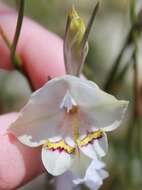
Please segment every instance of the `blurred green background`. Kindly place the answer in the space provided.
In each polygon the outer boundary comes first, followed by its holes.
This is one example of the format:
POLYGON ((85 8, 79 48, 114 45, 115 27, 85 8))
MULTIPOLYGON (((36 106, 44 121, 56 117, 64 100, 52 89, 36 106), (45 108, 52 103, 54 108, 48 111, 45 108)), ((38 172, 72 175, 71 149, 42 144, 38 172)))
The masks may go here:
MULTIPOLYGON (((105 159, 110 176, 105 182, 101 189, 102 190, 142 190, 142 154, 138 152, 137 148, 138 146, 142 147, 142 126, 141 121, 136 121, 133 116, 134 103, 133 80, 133 67, 130 67, 123 80, 122 80, 112 88, 111 93, 115 94, 117 98, 125 99, 130 101, 129 109, 126 117, 120 128, 109 135, 109 153, 105 159)), ((101 4, 100 9, 91 32, 89 40, 90 48, 83 73, 90 79, 94 81, 102 87, 103 87, 113 63, 114 63, 123 45, 127 35, 131 27, 129 12, 130 6, 130 0, 100 0, 101 4)), ((68 9, 74 4, 79 13, 84 19, 86 23, 95 4, 96 0, 25 0, 26 7, 25 10, 25 14, 48 29, 63 37, 64 33, 68 9)), ((31 93, 26 80, 18 72, 0 72, 0 103, 2 104, 2 108, 1 112, 7 112, 17 110, 23 106, 31 93), (16 86, 16 90, 14 86, 16 79, 20 80, 20 85, 16 86)), ((46 184, 45 177, 38 179, 22 189, 35 189, 48 189, 46 184)), ((139 37, 138 44, 139 51, 138 54, 139 77, 141 83, 142 81, 142 42, 141 37, 139 37)), ((120 69, 122 68, 124 64, 128 61, 134 46, 130 46, 124 54, 120 69)), ((14 0, 2 0, 11 6, 16 7, 16 4, 14 0)), ((138 0, 136 8, 137 13, 142 7, 142 1, 138 0)))

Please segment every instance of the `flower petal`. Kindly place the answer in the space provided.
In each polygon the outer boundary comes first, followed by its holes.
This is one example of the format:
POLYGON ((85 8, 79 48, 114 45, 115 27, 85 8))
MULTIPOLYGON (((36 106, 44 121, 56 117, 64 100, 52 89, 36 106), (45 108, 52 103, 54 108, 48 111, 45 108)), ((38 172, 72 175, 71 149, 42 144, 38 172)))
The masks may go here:
POLYGON ((53 79, 42 87, 42 88, 33 93, 28 103, 21 112, 21 116, 13 123, 9 131, 14 132, 21 142, 29 146, 37 146, 42 144, 45 139, 60 135, 64 137, 66 136, 74 136, 75 132, 80 135, 85 134, 86 131, 93 126, 97 128, 104 128, 104 130, 108 130, 116 128, 120 124, 123 114, 126 109, 127 102, 123 101, 119 101, 112 96, 107 94, 98 88, 96 84, 73 76, 67 75, 66 76, 60 77, 53 79), (69 92, 79 108, 79 114, 74 114, 73 122, 69 115, 65 119, 65 114, 64 109, 59 108, 64 97, 67 92, 69 92))
POLYGON ((72 96, 79 106, 82 113, 82 119, 83 121, 87 120, 86 124, 89 123, 89 125, 93 126, 97 128, 111 127, 112 129, 118 127, 120 124, 125 112, 128 105, 128 101, 120 101, 118 100, 113 96, 102 91, 95 83, 88 81, 85 82, 85 80, 73 77, 71 81, 69 78, 65 78, 68 80, 70 87, 70 92, 72 96))
POLYGON ((108 172, 107 172, 103 169, 105 165, 104 164, 104 163, 96 159, 94 159, 89 166, 84 177, 85 178, 79 178, 74 180, 73 182, 77 185, 84 183, 91 189, 94 190, 98 190, 99 188, 103 183, 103 178, 104 180, 107 176, 108 178, 108 172))
POLYGON ((96 189, 96 190, 100 188, 100 187, 103 183, 103 180, 108 177, 108 172, 103 169, 102 167, 98 169, 97 169, 100 161, 99 160, 96 160, 92 161, 92 162, 88 168, 84 179, 86 184, 89 188, 93 190, 96 189))
POLYGON ((73 159, 72 155, 68 153, 63 150, 61 151, 57 149, 55 150, 50 150, 46 147, 43 147, 42 150, 42 161, 44 166, 49 173, 55 176, 61 175, 62 174, 68 170, 70 168, 73 161, 73 159))
POLYGON ((80 178, 84 177, 87 169, 90 163, 91 163, 91 159, 85 155, 83 154, 82 153, 82 152, 77 153, 80 155, 76 155, 72 164, 70 170, 78 179, 78 177, 80 178))
POLYGON ((9 131, 14 133, 19 140, 24 144, 31 147, 35 147, 41 145, 46 139, 51 137, 58 136, 60 132, 61 129, 60 126, 63 119, 63 114, 62 112, 52 113, 47 112, 49 113, 44 112, 40 106, 38 108, 34 105, 27 105, 24 109, 20 117, 12 124, 10 129, 9 130, 9 131))
POLYGON ((107 135, 104 133, 102 138, 98 139, 94 141, 94 147, 96 151, 97 154, 101 157, 105 156, 108 151, 108 144, 107 135))
MULTIPOLYGON (((90 135, 88 134, 85 138, 84 136, 84 139, 80 141, 79 146, 80 150, 87 156, 88 156, 92 159, 96 159, 98 155, 100 157, 101 157, 105 156, 108 150, 108 144, 107 137, 105 133, 103 133, 102 136, 101 136, 97 138, 93 138, 93 134, 91 139, 91 136, 90 136, 90 140, 89 138, 86 138, 90 135), (85 139, 88 139, 88 140, 85 141, 85 139), (83 140, 85 143, 82 143, 83 140)), ((95 134, 97 132, 94 132, 94 136, 95 134)))
POLYGON ((17 120, 12 124, 10 129, 9 130, 9 131, 14 133, 19 139, 23 144, 30 146, 37 146, 42 144, 45 139, 56 136, 60 133, 63 119, 64 117, 64 113, 60 108, 60 104, 68 88, 68 85, 66 81, 62 78, 57 78, 52 80, 46 84, 40 89, 33 93, 29 101, 25 107, 21 110, 21 113, 17 120))
POLYGON ((120 101, 116 100, 108 102, 102 99, 103 102, 97 105, 92 105, 92 107, 88 108, 81 107, 81 109, 84 114, 85 117, 86 115, 86 121, 87 119, 89 123, 90 121, 90 125, 94 125, 95 128, 99 128, 104 130, 105 131, 110 131, 114 130, 120 125, 126 111, 126 110, 128 103, 125 101, 120 101))
MULTIPOLYGON (((86 173, 86 177, 89 178, 87 177, 92 177, 94 176, 90 174, 93 173, 95 170, 98 174, 99 178, 97 179, 101 178, 101 180, 107 178, 108 176, 108 171, 107 173, 104 169, 105 167, 105 163, 100 160, 96 159, 94 159, 89 166, 86 173)), ((102 184, 101 181, 100 184, 102 184)))

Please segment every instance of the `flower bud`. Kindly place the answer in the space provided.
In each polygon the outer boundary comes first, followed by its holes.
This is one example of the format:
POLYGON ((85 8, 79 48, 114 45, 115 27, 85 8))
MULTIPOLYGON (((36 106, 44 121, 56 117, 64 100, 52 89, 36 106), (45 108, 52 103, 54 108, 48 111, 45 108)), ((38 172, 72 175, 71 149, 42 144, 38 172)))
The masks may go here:
POLYGON ((69 39, 68 39, 71 43, 72 41, 73 40, 74 40, 74 44, 72 45, 76 46, 76 48, 81 45, 82 40, 85 32, 85 25, 83 21, 79 16, 76 11, 74 7, 72 7, 72 8, 69 12, 69 13, 68 17, 70 22, 69 31, 69 37, 68 35, 69 39))
POLYGON ((78 75, 79 70, 79 66, 80 66, 82 62, 82 57, 85 55, 82 55, 82 43, 85 32, 85 25, 83 21, 79 16, 76 11, 74 7, 71 7, 73 8, 69 11, 68 18, 67 26, 66 31, 64 45, 64 52, 66 67, 67 74, 78 75))
POLYGON ((65 61, 66 73, 67 74, 78 76, 81 72, 85 61, 86 56, 88 52, 88 38, 96 13, 98 9, 98 5, 100 5, 97 3, 89 21, 87 27, 85 27, 85 25, 83 21, 79 16, 74 7, 69 11, 68 16, 64 41, 64 57, 65 61))

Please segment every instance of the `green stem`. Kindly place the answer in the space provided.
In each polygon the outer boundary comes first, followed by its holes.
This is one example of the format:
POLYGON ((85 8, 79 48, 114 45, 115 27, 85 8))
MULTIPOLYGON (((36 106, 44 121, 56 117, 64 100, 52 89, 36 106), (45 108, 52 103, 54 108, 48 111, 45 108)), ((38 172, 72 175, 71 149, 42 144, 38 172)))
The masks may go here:
POLYGON ((11 49, 11 60, 15 67, 15 68, 19 69, 20 66, 21 68, 21 63, 20 61, 16 62, 15 61, 15 55, 18 42, 21 30, 23 20, 24 12, 24 4, 25 0, 20 0, 19 5, 19 9, 17 22, 16 31, 14 37, 14 38, 11 49))
POLYGON ((22 65, 22 63, 20 59, 18 56, 19 59, 16 59, 17 60, 19 60, 15 62, 16 49, 17 47, 18 42, 20 34, 23 21, 24 14, 25 0, 19 0, 19 7, 18 16, 16 30, 13 41, 11 49, 11 60, 15 68, 25 76, 28 81, 30 87, 32 91, 34 91, 34 87, 33 86, 30 78, 26 71, 24 69, 22 65))
POLYGON ((136 8, 136 0, 130 0, 130 17, 132 24, 136 22, 137 21, 136 8))
POLYGON ((133 82, 134 80, 134 114, 135 128, 134 125, 131 132, 133 135, 133 137, 135 133, 136 134, 135 143, 136 141, 135 145, 135 149, 134 147, 135 151, 136 149, 138 150, 134 153, 140 155, 141 155, 141 139, 140 141, 141 137, 141 123, 140 125, 142 113, 141 112, 141 93, 139 77, 138 66, 138 62, 137 58, 138 52, 138 43, 137 45, 138 36, 137 31, 134 31, 133 33, 133 37, 134 51, 132 59, 133 61, 133 66, 134 78, 133 82))
MULTIPOLYGON (((31 80, 25 71, 22 67, 21 59, 20 59, 19 55, 15 52, 14 61, 14 63, 19 63, 20 62, 21 67, 15 67, 16 64, 13 64, 16 69, 25 76, 28 81, 30 87, 32 91, 34 91, 33 84, 32 86, 31 80)), ((1 26, 0 27, 0 34, 5 43, 9 50, 11 50, 12 44, 6 34, 3 30, 1 26)))
POLYGON ((125 76, 126 76, 126 72, 127 73, 129 69, 132 64, 131 65, 132 60, 131 62, 132 58, 131 57, 129 61, 128 59, 128 61, 123 68, 116 78, 115 81, 116 83, 121 82, 123 81, 125 76))
POLYGON ((132 27, 130 31, 128 34, 124 44, 118 56, 117 55, 116 61, 115 61, 111 70, 109 74, 105 84, 104 86, 104 90, 109 92, 109 91, 111 88, 111 86, 113 82, 117 72, 119 68, 122 57, 124 53, 124 52, 128 46, 129 46, 132 32, 132 27))
POLYGON ((105 84, 104 86, 104 90, 108 91, 109 92, 113 83, 118 70, 120 65, 121 60, 125 50, 126 50, 126 49, 132 42, 133 32, 137 29, 134 27, 136 27, 135 25, 137 21, 137 15, 135 13, 136 0, 131 0, 130 15, 132 26, 129 32, 125 42, 115 62, 109 74, 105 84))
POLYGON ((137 42, 137 34, 136 31, 133 35, 134 45, 135 47, 133 55, 133 62, 134 78, 134 91, 135 103, 134 110, 134 114, 136 118, 141 118, 141 92, 140 88, 139 75, 138 68, 137 55, 138 51, 137 42))
MULTIPOLYGON (((6 45, 11 52, 12 44, 8 38, 5 32, 4 32, 2 27, 0 25, 0 34, 6 45)), ((21 66, 21 61, 19 56, 15 53, 15 55, 13 59, 14 59, 13 62, 15 63, 19 63, 21 66)), ((15 67, 15 64, 14 65, 15 67)))
POLYGON ((16 52, 16 48, 18 43, 19 38, 22 24, 23 20, 24 12, 24 0, 20 0, 19 5, 19 10, 17 22, 16 31, 14 37, 13 43, 11 43, 11 42, 4 31, 3 30, 1 26, 0 27, 0 34, 2 37, 5 43, 11 52, 11 60, 14 67, 16 69, 25 76, 27 80, 32 91, 34 91, 34 88, 32 84, 31 80, 29 76, 23 67, 22 62, 19 56, 16 52))

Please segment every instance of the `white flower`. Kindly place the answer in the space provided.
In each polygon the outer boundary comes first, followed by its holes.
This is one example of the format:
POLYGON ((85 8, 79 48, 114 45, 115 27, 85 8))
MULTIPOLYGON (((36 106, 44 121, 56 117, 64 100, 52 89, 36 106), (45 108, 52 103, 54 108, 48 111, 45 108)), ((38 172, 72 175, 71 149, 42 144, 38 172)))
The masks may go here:
POLYGON ((105 165, 102 161, 95 159, 94 159, 89 166, 87 170, 84 178, 79 178, 72 181, 76 184, 74 185, 86 184, 90 189, 94 190, 98 190, 103 183, 103 180, 109 176, 107 171, 104 170, 105 165))
POLYGON ((78 173, 82 178, 84 175, 84 168, 87 169, 92 159, 96 159, 97 156, 103 156, 106 154, 108 146, 105 132, 113 130, 119 126, 128 104, 126 101, 119 101, 114 97, 104 92, 93 82, 69 75, 64 75, 66 76, 56 78, 51 80, 40 89, 33 93, 27 105, 23 108, 19 117, 11 126, 10 131, 14 133, 21 142, 26 145, 32 147, 36 147, 42 145, 42 160, 44 165, 48 172, 55 176, 63 173, 68 170, 70 170, 74 173, 78 173))

